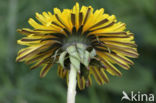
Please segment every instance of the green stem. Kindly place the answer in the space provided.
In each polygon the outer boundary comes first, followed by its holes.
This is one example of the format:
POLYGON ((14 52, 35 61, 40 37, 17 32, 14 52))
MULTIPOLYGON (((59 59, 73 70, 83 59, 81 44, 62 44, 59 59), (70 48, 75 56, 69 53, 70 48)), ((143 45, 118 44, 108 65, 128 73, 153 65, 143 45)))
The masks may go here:
POLYGON ((64 67, 64 59, 67 52, 69 54, 70 64, 71 62, 70 66, 69 79, 68 87, 67 98, 67 103, 75 103, 76 90, 76 86, 77 82, 76 80, 77 72, 81 72, 80 69, 80 65, 81 63, 85 65, 87 69, 89 64, 90 58, 93 58, 94 57, 96 53, 95 50, 93 50, 90 52, 89 53, 86 49, 86 45, 80 43, 76 43, 78 44, 71 45, 66 48, 66 52, 63 52, 60 57, 59 59, 59 63, 63 66, 61 67, 64 67))
POLYGON ((75 103, 76 89, 76 85, 77 83, 76 78, 77 72, 73 65, 71 63, 70 67, 69 80, 68 86, 67 99, 67 103, 75 103))

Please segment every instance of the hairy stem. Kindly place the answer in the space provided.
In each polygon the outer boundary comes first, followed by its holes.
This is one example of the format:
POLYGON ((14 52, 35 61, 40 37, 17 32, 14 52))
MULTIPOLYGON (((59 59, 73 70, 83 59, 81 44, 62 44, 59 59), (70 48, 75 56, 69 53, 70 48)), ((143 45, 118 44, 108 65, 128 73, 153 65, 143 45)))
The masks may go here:
POLYGON ((68 86, 67 99, 67 103, 75 103, 76 89, 76 83, 77 85, 76 76, 77 72, 73 65, 71 63, 70 67, 69 80, 68 86))

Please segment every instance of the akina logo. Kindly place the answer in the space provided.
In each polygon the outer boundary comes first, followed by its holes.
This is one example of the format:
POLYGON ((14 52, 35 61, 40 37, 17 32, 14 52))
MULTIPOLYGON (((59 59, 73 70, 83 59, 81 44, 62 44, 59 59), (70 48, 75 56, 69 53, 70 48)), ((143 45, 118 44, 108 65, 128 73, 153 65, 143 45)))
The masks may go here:
POLYGON ((142 102, 143 101, 147 102, 145 101, 150 102, 154 102, 155 101, 155 97, 154 94, 148 94, 142 93, 139 91, 136 93, 133 91, 132 90, 129 96, 124 90, 122 93, 123 95, 121 99, 121 101, 127 100, 130 101, 136 101, 140 102, 141 101, 142 102))

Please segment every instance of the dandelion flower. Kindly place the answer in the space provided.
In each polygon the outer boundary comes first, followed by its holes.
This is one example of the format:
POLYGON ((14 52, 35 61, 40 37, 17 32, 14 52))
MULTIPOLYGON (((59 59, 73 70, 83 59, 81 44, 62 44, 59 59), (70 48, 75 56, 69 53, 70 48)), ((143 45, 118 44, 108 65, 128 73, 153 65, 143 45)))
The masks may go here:
POLYGON ((133 63, 129 58, 134 58, 138 57, 136 45, 134 39, 134 34, 129 31, 126 31, 126 27, 125 23, 119 22, 117 21, 115 16, 104 13, 104 9, 95 10, 95 12, 91 6, 83 6, 80 8, 78 3, 71 9, 64 9, 62 12, 59 8, 54 8, 54 15, 50 12, 43 12, 42 14, 36 13, 36 18, 38 22, 31 18, 28 20, 29 24, 34 28, 32 29, 25 28, 17 30, 18 32, 25 35, 22 39, 18 40, 18 44, 22 45, 26 45, 27 47, 20 50, 16 59, 19 62, 24 62, 27 64, 33 64, 30 69, 34 69, 41 66, 43 67, 40 73, 40 77, 44 77, 54 64, 58 64, 58 73, 61 78, 66 78, 68 84, 71 68, 76 71, 75 73, 79 88, 82 89, 91 85, 92 83, 92 74, 95 79, 99 85, 101 85, 108 82, 109 80, 106 73, 107 72, 114 76, 122 76, 121 72, 113 65, 117 65, 116 64, 125 69, 128 70, 133 63))

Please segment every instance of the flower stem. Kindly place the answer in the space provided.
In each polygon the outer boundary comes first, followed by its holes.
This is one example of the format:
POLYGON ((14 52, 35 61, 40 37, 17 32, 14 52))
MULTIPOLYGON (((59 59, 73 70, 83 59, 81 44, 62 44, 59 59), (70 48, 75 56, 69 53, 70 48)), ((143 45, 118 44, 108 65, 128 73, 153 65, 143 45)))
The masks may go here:
POLYGON ((75 103, 76 89, 76 83, 77 85, 76 76, 77 72, 73 65, 71 63, 70 67, 69 80, 68 86, 67 99, 67 103, 75 103))

